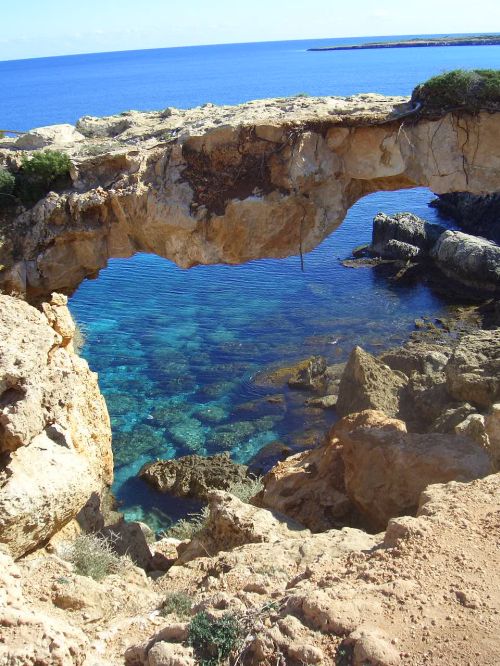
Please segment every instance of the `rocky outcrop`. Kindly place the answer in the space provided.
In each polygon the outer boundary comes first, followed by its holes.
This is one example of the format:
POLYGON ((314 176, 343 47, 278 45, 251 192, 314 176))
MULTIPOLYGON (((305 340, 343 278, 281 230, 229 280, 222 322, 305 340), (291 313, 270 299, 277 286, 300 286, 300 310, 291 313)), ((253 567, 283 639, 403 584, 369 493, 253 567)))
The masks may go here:
POLYGON ((414 514, 417 509, 420 495, 427 486, 434 483, 445 483, 452 480, 466 481, 487 476, 492 470, 491 461, 486 451, 478 444, 470 439, 461 436, 432 433, 426 434, 407 433, 403 431, 404 424, 398 422, 379 428, 367 428, 360 424, 348 432, 339 433, 339 437, 345 469, 345 479, 346 493, 363 515, 370 521, 372 529, 380 530, 385 528, 390 518, 406 514, 414 514))
MULTIPOLYGON (((245 544, 212 557, 207 556, 183 566, 173 566, 158 582, 158 587, 168 593, 181 591, 192 596, 191 617, 202 610, 214 619, 228 613, 240 623, 246 638, 240 658, 241 664, 274 663, 280 657, 291 666, 299 666, 303 663, 333 665, 337 663, 371 664, 428 663, 432 666, 452 666, 470 661, 472 653, 488 666, 496 664, 500 655, 497 614, 500 607, 500 595, 494 583, 498 565, 497 539, 494 527, 499 506, 500 476, 494 475, 478 481, 431 486, 422 494, 418 517, 392 519, 386 533, 372 537, 356 530, 345 529, 310 535, 306 541, 284 538, 278 542, 245 544), (463 641, 465 625, 469 638, 463 641)), ((167 642, 171 651, 161 644, 157 652, 176 653, 187 656, 187 623, 170 616, 149 639, 129 649, 130 663, 148 664, 148 654, 155 644, 167 642)))
POLYGON ((480 331, 462 337, 445 368, 447 388, 451 396, 457 400, 468 402, 481 409, 488 409, 500 396, 500 329, 480 331))
POLYGON ((276 542, 286 538, 305 538, 309 533, 303 526, 284 516, 245 503, 228 493, 221 491, 213 491, 208 495, 209 505, 209 515, 204 527, 187 546, 179 547, 180 558, 178 563, 185 563, 197 557, 204 556, 208 553, 213 555, 220 551, 227 551, 241 545, 251 543, 276 542))
MULTIPOLYGON (((295 98, 249 102, 238 107, 217 107, 210 105, 188 110, 169 109, 151 113, 131 112, 108 118, 83 118, 78 122, 73 143, 65 146, 73 161, 72 189, 50 193, 29 210, 13 209, 4 212, 6 236, 1 254, 3 288, 25 292, 33 299, 57 291, 72 292, 84 277, 96 275, 110 257, 128 257, 138 251, 155 252, 186 267, 201 263, 239 263, 261 257, 280 257, 311 250, 341 223, 350 205, 369 192, 424 185, 439 193, 452 191, 493 192, 499 185, 497 113, 482 113, 460 117, 451 112, 436 120, 421 118, 410 124, 403 121, 410 107, 407 98, 386 98, 375 95, 361 95, 350 98, 295 98)), ((0 163, 14 171, 19 168, 20 144, 15 139, 0 140, 0 163)), ((57 147, 64 132, 56 132, 52 143, 46 143, 50 130, 36 130, 48 147, 57 147)))
POLYGON ((339 393, 336 405, 337 413, 342 416, 367 409, 379 409, 383 411, 389 416, 395 416, 399 410, 399 402, 402 390, 407 385, 407 378, 402 374, 392 370, 378 359, 359 347, 355 347, 350 356, 341 378, 339 388, 339 393))
POLYGON ((453 283, 458 282, 480 292, 498 292, 500 288, 500 248, 494 243, 480 237, 446 229, 440 225, 432 224, 410 213, 398 213, 391 215, 380 213, 373 220, 372 244, 366 249, 366 253, 388 260, 395 260, 412 263, 425 262, 427 271, 433 262, 446 277, 453 283))
POLYGON ((254 500, 261 506, 280 511, 302 523, 314 531, 329 529, 341 523, 362 525, 374 530, 383 530, 390 518, 405 514, 415 514, 421 492, 430 484, 452 480, 467 480, 484 477, 492 471, 492 462, 487 447, 469 437, 456 434, 425 434, 407 433, 405 422, 389 418, 381 411, 367 410, 344 418, 333 427, 329 441, 319 448, 296 455, 277 465, 263 479, 264 488, 254 500))
POLYGON ((389 259, 419 259, 427 256, 439 237, 446 230, 442 226, 430 223, 417 216, 410 213, 397 213, 393 215, 388 215, 380 213, 375 216, 373 223, 371 252, 389 259))
POLYGON ((353 523, 352 506, 346 495, 344 480, 344 466, 341 449, 334 445, 317 448, 293 455, 273 467, 263 478, 264 488, 252 501, 259 506, 278 511, 296 520, 312 531, 317 532, 353 523))
POLYGON ((500 245, 500 192, 482 196, 475 195, 465 192, 454 192, 440 195, 437 199, 433 200, 430 205, 437 209, 442 216, 452 219, 462 230, 468 233, 486 238, 500 245))
POLYGON ((432 256, 443 272, 473 287, 477 287, 494 292, 500 290, 500 247, 490 241, 459 232, 449 230, 442 234, 432 249, 432 256))
POLYGON ((111 434, 108 413, 94 373, 90 372, 87 363, 72 351, 72 337, 74 328, 63 297, 55 295, 50 303, 45 304, 42 313, 19 299, 0 295, 0 449, 4 455, 0 474, 0 543, 6 544, 10 552, 17 557, 37 547, 75 518, 88 502, 92 502, 112 480, 111 434))
POLYGON ((247 467, 233 462, 230 458, 229 453, 225 452, 213 456, 205 457, 194 455, 186 456, 172 460, 162 460, 147 464, 139 471, 139 476, 161 492, 168 493, 180 497, 193 497, 205 499, 211 490, 229 490, 234 483, 243 482, 247 477, 247 467))

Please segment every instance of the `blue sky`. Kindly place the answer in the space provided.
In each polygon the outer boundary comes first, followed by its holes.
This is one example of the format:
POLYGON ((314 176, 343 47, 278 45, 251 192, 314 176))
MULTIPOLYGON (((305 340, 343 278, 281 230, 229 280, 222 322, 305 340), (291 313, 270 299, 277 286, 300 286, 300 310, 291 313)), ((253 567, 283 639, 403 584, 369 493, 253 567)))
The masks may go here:
POLYGON ((0 60, 82 53, 189 45, 257 41, 379 35, 500 31, 500 2, 496 0, 420 0, 413 2, 398 0, 357 0, 349 2, 334 0, 253 0, 246 2, 231 0, 140 0, 26 0, 17 1, 0 0, 1 31, 0 38, 0 60))

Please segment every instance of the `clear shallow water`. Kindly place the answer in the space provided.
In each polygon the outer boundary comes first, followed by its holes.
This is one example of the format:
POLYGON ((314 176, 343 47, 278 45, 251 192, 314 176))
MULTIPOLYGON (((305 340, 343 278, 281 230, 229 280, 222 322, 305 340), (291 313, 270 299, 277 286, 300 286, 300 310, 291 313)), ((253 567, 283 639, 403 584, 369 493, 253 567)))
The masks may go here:
MULTIPOLYGON (((83 353, 99 376, 112 418, 116 470, 114 490, 129 517, 139 517, 159 528, 194 507, 192 503, 173 501, 154 492, 134 476, 145 461, 196 452, 206 453, 229 449, 236 460, 246 461, 266 443, 279 439, 296 448, 321 436, 332 419, 324 411, 304 409, 304 396, 280 386, 262 386, 255 378, 262 369, 287 364, 314 354, 323 354, 331 362, 344 361, 353 345, 360 344, 374 351, 405 340, 416 316, 444 314, 447 301, 422 284, 404 285, 391 282, 377 270, 343 268, 338 259, 347 257, 354 246, 370 240, 372 217, 378 212, 412 211, 433 221, 436 213, 426 205, 433 196, 426 189, 373 195, 353 206, 344 224, 316 250, 305 257, 305 272, 301 273, 299 257, 260 261, 237 267, 198 267, 185 271, 160 258, 142 254, 128 260, 113 260, 97 280, 84 282, 71 300, 70 308, 88 335, 83 353), (264 398, 272 394, 281 402, 269 402, 264 398)), ((74 120, 83 115, 104 115, 134 108, 189 107, 209 101, 224 104, 298 93, 345 95, 370 91, 388 94, 409 94, 416 84, 434 74, 457 67, 500 67, 500 47, 465 47, 342 52, 307 53, 310 46, 369 41, 365 38, 183 48, 0 62, 3 90, 0 102, 0 128, 19 129, 74 120)))

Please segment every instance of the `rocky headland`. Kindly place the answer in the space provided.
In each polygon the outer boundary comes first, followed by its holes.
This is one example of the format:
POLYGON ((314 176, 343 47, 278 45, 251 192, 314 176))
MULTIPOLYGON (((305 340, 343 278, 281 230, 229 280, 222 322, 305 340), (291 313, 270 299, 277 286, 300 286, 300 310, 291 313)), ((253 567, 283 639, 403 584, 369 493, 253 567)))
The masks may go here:
MULTIPOLYGON (((0 139, 0 163, 15 175, 22 167, 22 156, 43 148, 63 150, 71 157, 70 178, 33 205, 2 205, 0 328, 0 560, 0 665, 171 666, 224 663, 243 664, 446 665, 477 663, 493 666, 499 662, 498 531, 500 508, 500 344, 496 293, 488 290, 489 303, 440 326, 424 324, 406 345, 375 356, 356 346, 345 366, 334 367, 315 356, 284 375, 291 386, 309 390, 316 405, 337 411, 339 419, 320 446, 284 459, 263 476, 263 489, 247 503, 228 492, 247 477, 247 469, 229 465, 226 457, 197 465, 193 459, 149 466, 142 472, 166 492, 204 497, 209 505, 199 529, 186 540, 154 535, 143 524, 123 522, 111 509, 107 492, 112 479, 111 429, 95 375, 74 351, 74 325, 61 292, 71 293, 85 277, 94 277, 109 259, 148 250, 182 264, 229 262, 308 251, 340 224, 350 204, 370 191, 425 185, 437 192, 494 193, 500 181, 498 113, 446 114, 436 120, 414 116, 408 100, 366 95, 353 98, 263 100, 233 108, 208 105, 200 108, 81 119, 76 126, 40 128, 15 139, 0 139), (107 569, 95 572, 95 533, 107 539, 107 569)), ((385 236, 383 247, 433 255, 444 233, 407 218, 404 237, 385 236)), ((496 261, 494 245, 480 252, 488 265, 496 261)))
POLYGON ((480 36, 460 37, 451 37, 453 36, 430 38, 416 38, 404 40, 399 40, 375 42, 368 42, 360 44, 343 45, 324 47, 309 48, 308 51, 333 51, 396 48, 437 47, 462 46, 500 45, 500 36, 496 35, 478 35, 480 36))

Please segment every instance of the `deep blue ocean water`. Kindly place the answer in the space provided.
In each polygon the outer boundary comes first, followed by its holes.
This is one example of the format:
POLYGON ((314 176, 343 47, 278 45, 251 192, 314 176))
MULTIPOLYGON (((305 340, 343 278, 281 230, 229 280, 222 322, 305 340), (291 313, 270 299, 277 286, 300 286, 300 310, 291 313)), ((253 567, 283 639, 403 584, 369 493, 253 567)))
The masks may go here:
MULTIPOLYGON (((321 353, 332 363, 344 361, 355 343, 374 351, 402 342, 413 328, 414 317, 443 315, 451 303, 424 283, 398 284, 379 270, 346 268, 339 263, 355 246, 370 240, 372 219, 375 213, 408 210, 434 221, 437 214, 427 206, 433 194, 423 189, 372 195, 355 204, 342 226, 305 258, 305 272, 301 272, 299 258, 255 261, 238 267, 216 266, 182 270, 162 258, 142 254, 127 260, 112 260, 97 280, 84 282, 71 300, 71 310, 87 335, 83 355, 99 376, 112 419, 116 472, 114 490, 128 516, 147 520, 158 530, 193 506, 159 496, 134 476, 144 462, 196 452, 205 454, 229 449, 236 460, 245 462, 265 444, 278 440, 296 448, 320 439, 335 415, 304 406, 304 395, 280 386, 262 386, 259 372, 321 353), (280 396, 281 402, 268 402, 268 395, 280 396)), ((0 102, 0 128, 18 129, 76 120, 79 116, 111 114, 128 109, 151 109, 169 106, 189 107, 206 102, 237 103, 256 98, 290 95, 298 93, 345 95, 368 91, 389 94, 409 94, 416 84, 434 74, 457 67, 500 67, 500 46, 327 52, 306 52, 310 46, 368 41, 364 38, 178 48, 0 62, 3 90, 0 102)))

